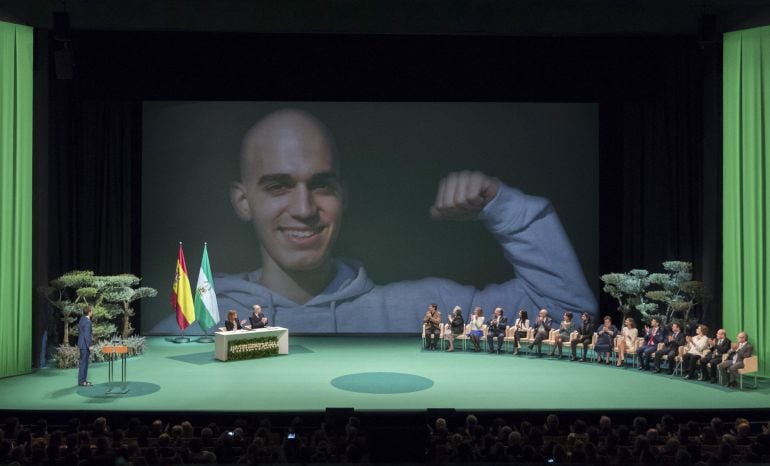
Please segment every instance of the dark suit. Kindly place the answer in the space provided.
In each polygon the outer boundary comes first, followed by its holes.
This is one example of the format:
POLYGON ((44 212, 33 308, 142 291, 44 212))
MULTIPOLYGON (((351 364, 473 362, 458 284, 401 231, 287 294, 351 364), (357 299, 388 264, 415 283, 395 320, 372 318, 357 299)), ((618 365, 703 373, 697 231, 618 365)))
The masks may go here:
POLYGON ((267 321, 263 324, 262 319, 266 317, 263 312, 262 314, 261 311, 256 317, 253 313, 249 318, 250 324, 252 329, 254 329, 263 328, 267 326, 267 321))
POLYGON ((731 348, 731 340, 725 337, 720 344, 719 340, 716 340, 714 346, 710 347, 710 352, 703 357, 700 362, 701 368, 701 379, 709 378, 712 382, 716 383, 717 379, 717 366, 722 362, 723 356, 729 353, 731 348))
POLYGON ((685 334, 681 330, 670 335, 671 339, 670 340, 666 339, 665 346, 661 349, 656 351, 654 357, 654 365, 656 371, 660 371, 660 362, 663 356, 667 356, 668 373, 670 374, 674 372, 675 363, 674 359, 677 356, 679 347, 684 346, 686 342, 685 334))
POLYGON ((747 342, 736 350, 731 350, 728 354, 728 358, 717 366, 721 376, 723 385, 728 385, 734 383, 738 375, 738 370, 744 368, 744 359, 750 357, 753 352, 753 346, 747 342))
POLYGON ((225 327, 227 331, 231 331, 235 329, 241 330, 242 328, 240 321, 236 320, 234 323, 226 319, 225 323, 225 327))
POLYGON ((487 340, 489 352, 494 352, 494 338, 497 337, 497 351, 501 353, 504 340, 506 327, 507 325, 507 317, 501 315, 498 320, 495 316, 488 322, 487 340))
POLYGON ((540 354, 542 347, 542 341, 548 338, 550 331, 552 327, 552 321, 551 317, 547 316, 542 322, 538 323, 536 318, 534 325, 534 341, 530 345, 530 350, 533 346, 537 346, 537 353, 540 354))
POLYGON ((640 362, 640 369, 649 370, 650 368, 650 359, 653 353, 657 351, 658 344, 664 342, 666 334, 664 330, 660 328, 656 329, 651 327, 649 331, 644 338, 644 345, 640 347, 637 351, 638 358, 640 362))
POLYGON ((90 318, 83 316, 79 319, 78 326, 78 346, 80 354, 78 377, 78 384, 84 384, 87 380, 87 375, 90 356, 90 347, 93 346, 92 325, 90 318))
POLYGON ((578 334, 575 340, 571 341, 570 346, 571 344, 572 359, 576 359, 576 348, 579 343, 583 343, 582 352, 582 359, 586 359, 588 347, 592 341, 594 330, 593 323, 589 320, 584 322, 581 317, 581 325, 577 329, 578 334))

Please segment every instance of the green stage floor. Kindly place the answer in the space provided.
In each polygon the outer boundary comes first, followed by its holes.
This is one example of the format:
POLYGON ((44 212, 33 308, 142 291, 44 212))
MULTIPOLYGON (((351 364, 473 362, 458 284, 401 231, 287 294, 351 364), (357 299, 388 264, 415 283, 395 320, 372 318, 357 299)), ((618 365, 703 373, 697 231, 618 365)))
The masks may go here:
POLYGON ((328 407, 350 407, 364 411, 395 410, 424 410, 428 408, 452 408, 471 411, 500 410, 587 410, 738 409, 770 408, 770 383, 760 378, 758 390, 753 388, 753 378, 745 379, 746 388, 743 392, 714 385, 647 373, 636 370, 522 356, 422 351, 418 337, 292 337, 289 355, 245 361, 220 362, 213 359, 213 344, 175 344, 161 337, 148 338, 146 355, 128 360, 128 394, 106 395, 107 363, 91 364, 89 375, 94 387, 76 387, 77 369, 45 368, 28 375, 0 379, 0 409, 62 411, 66 410, 271 412, 286 411, 321 411, 328 407))

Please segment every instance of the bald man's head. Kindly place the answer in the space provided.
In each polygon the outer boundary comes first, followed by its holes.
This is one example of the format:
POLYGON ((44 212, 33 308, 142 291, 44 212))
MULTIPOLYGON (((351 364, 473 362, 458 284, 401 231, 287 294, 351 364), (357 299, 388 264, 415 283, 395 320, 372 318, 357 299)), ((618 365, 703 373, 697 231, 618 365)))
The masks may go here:
POLYGON ((284 273, 294 271, 313 271, 323 267, 328 271, 331 258, 331 249, 339 231, 345 197, 336 164, 335 150, 328 130, 318 119, 306 112, 294 109, 282 109, 269 114, 257 122, 244 136, 241 151, 241 181, 231 185, 231 201, 237 214, 242 220, 252 222, 260 242, 264 271, 276 267, 284 273))
POLYGON ((254 162, 259 162, 259 158, 271 154, 278 154, 290 152, 298 153, 327 154, 331 157, 333 168, 338 171, 338 163, 333 139, 327 127, 312 114, 298 109, 280 109, 265 116, 255 123, 244 136, 241 147, 240 158, 240 171, 242 180, 254 171, 254 162))

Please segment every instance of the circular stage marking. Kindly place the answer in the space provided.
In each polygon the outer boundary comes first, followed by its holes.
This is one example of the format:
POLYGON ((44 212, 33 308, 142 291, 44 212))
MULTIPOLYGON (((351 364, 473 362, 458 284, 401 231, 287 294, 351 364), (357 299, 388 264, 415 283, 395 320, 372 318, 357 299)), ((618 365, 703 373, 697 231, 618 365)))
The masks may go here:
POLYGON ((352 392, 372 394, 395 394, 415 392, 428 389, 433 386, 434 382, 427 378, 411 374, 391 372, 369 372, 363 373, 350 374, 338 377, 331 381, 331 385, 338 389, 352 392))
POLYGON ((125 393, 122 393, 124 385, 118 384, 114 384, 110 392, 111 385, 107 383, 96 384, 89 387, 78 387, 77 392, 78 395, 89 398, 121 398, 145 396, 159 391, 161 387, 157 384, 142 382, 127 382, 125 385, 125 393))

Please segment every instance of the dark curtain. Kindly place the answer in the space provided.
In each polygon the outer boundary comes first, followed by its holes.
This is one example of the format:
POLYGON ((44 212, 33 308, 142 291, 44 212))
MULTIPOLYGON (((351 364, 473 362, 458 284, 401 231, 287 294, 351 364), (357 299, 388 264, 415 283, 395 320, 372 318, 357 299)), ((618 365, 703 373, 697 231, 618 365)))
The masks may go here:
MULTIPOLYGON (((706 207, 708 193, 718 188, 710 171, 719 170, 719 163, 705 164, 704 125, 705 118, 719 118, 714 114, 704 114, 703 96, 707 68, 712 62, 696 42, 681 41, 662 49, 654 93, 642 99, 625 101, 619 98, 603 103, 601 114, 601 252, 601 273, 624 272, 634 268, 643 268, 652 272, 663 271, 661 263, 667 260, 684 260, 693 262, 695 279, 704 281, 713 298, 695 310, 710 327, 721 324, 720 299, 713 299, 714 293, 721 293, 721 277, 715 272, 720 270, 721 256, 713 254, 713 250, 719 250, 721 234, 712 218, 720 213, 706 207)), ((614 310, 617 306, 614 299, 602 293, 601 310, 614 310)))
MULTIPOLYGON (((85 99, 76 79, 58 79, 52 66, 49 84, 49 125, 48 186, 37 186, 47 197, 47 248, 49 252, 47 265, 49 280, 73 269, 92 270, 97 274, 139 273, 141 177, 141 105, 129 99, 85 99)), ((60 323, 49 323, 47 327, 49 349, 60 342, 60 323)), ((53 310, 45 307, 36 311, 46 315, 53 310)))

